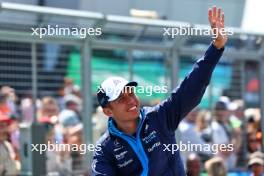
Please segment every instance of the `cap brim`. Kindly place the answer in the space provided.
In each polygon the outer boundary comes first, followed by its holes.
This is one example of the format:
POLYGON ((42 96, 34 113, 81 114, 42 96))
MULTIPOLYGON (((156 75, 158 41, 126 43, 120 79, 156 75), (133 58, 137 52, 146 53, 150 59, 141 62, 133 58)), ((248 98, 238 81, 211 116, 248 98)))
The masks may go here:
POLYGON ((135 87, 139 84, 137 82, 133 81, 132 81, 128 83, 124 86, 133 86, 135 87))

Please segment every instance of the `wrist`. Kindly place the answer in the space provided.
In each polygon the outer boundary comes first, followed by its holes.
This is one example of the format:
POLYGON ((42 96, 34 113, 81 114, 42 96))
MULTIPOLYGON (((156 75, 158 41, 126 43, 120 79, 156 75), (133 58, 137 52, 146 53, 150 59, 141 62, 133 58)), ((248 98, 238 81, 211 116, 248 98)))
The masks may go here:
POLYGON ((221 41, 217 40, 213 40, 213 45, 218 49, 220 49, 224 47, 224 45, 221 41))

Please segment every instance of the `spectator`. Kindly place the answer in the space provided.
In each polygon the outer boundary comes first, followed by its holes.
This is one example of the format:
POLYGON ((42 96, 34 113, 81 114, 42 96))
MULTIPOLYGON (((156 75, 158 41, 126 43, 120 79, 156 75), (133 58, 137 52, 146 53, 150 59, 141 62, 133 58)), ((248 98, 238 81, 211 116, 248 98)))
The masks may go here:
POLYGON ((245 110, 245 116, 247 120, 247 132, 250 133, 258 133, 261 129, 260 123, 261 119, 260 109, 253 108, 249 108, 245 110))
POLYGON ((201 167, 201 163, 200 159, 198 155, 194 153, 192 153, 188 156, 187 161, 187 170, 186 175, 189 176, 199 176, 200 174, 201 167))
MULTIPOLYGON (((200 109, 196 108, 187 115, 185 119, 183 119, 181 123, 179 125, 179 129, 182 143, 187 144, 188 142, 192 144, 205 144, 206 142, 204 141, 196 130, 195 124, 196 122, 196 118, 199 111, 199 110, 200 109)), ((183 163, 186 163, 187 157, 190 153, 192 151, 187 151, 181 151, 181 155, 182 157, 183 163)), ((212 152, 200 151, 198 152, 203 155, 210 156, 212 152)))
MULTIPOLYGON (((30 92, 28 92, 21 100, 20 106, 22 119, 22 122, 26 122, 29 123, 33 122, 34 118, 34 109, 33 104, 34 106, 32 96, 30 92)), ((37 99, 38 103, 39 105, 40 103, 39 99, 38 101, 37 99)))
POLYGON ((241 145, 242 141, 242 128, 241 130, 242 125, 242 121, 244 118, 244 102, 241 100, 234 100, 232 103, 231 101, 229 107, 231 112, 232 112, 229 118, 230 125, 233 130, 235 141, 235 142, 237 149, 235 150, 238 150, 241 145))
POLYGON ((20 135, 19 131, 20 133, 19 128, 19 123, 15 118, 13 121, 12 119, 12 123, 9 126, 8 130, 10 138, 10 141, 12 145, 16 155, 15 154, 15 159, 18 160, 19 160, 19 156, 20 158, 19 153, 20 146, 19 139, 20 135))
POLYGON ((59 123, 64 127, 74 126, 78 124, 79 124, 81 119, 79 113, 80 115, 80 110, 81 102, 80 98, 74 95, 67 95, 64 100, 65 102, 65 109, 61 111, 61 113, 59 115, 59 123))
POLYGON ((57 104, 54 98, 47 96, 45 97, 43 97, 41 101, 41 107, 38 114, 39 115, 38 120, 40 122, 46 122, 53 121, 53 122, 57 121, 57 116, 59 112, 59 109, 57 104))
POLYGON ((205 142, 210 143, 212 139, 211 134, 212 132, 210 126, 211 120, 210 113, 206 110, 201 110, 198 114, 196 120, 196 130, 205 142))
POLYGON ((0 116, 4 116, 10 118, 11 118, 12 115, 11 110, 7 103, 7 99, 6 96, 4 96, 1 92, 0 94, 0 116))
POLYGON ((72 94, 80 98, 81 98, 81 90, 79 86, 78 85, 74 85, 73 87, 72 94))
POLYGON ((59 108, 55 99, 51 97, 47 96, 45 97, 43 97, 41 101, 41 107, 38 114, 39 115, 38 120, 41 123, 50 123, 54 125, 54 130, 56 142, 61 143, 63 139, 63 130, 58 121, 59 108))
POLYGON ((81 98, 81 90, 79 86, 78 85, 74 85, 73 80, 70 78, 65 77, 64 79, 64 83, 62 87, 58 90, 58 93, 59 97, 57 99, 58 104, 60 108, 61 109, 65 109, 65 104, 64 97, 70 95, 74 95, 78 97, 79 98, 81 98))
POLYGON ((8 86, 3 86, 0 91, 1 93, 5 98, 6 104, 9 110, 10 110, 9 114, 10 118, 19 118, 18 113, 17 104, 16 106, 17 101, 17 97, 15 93, 15 90, 12 88, 8 86))
MULTIPOLYGON (((213 120, 211 125, 212 133, 212 143, 215 144, 223 144, 227 145, 229 144, 233 144, 233 139, 234 133, 229 121, 230 112, 228 108, 229 104, 228 100, 225 98, 220 98, 220 99, 215 105, 213 115, 213 120)), ((219 150, 218 155, 219 156, 223 158, 228 169, 234 169, 236 162, 236 158, 235 151, 225 151, 219 150)))
POLYGON ((86 148, 84 148, 82 147, 83 141, 83 125, 81 124, 77 124, 79 125, 71 126, 66 128, 67 132, 66 142, 71 145, 75 144, 78 146, 78 150, 72 150, 70 153, 71 157, 72 165, 71 165, 73 173, 78 174, 83 174, 85 171, 85 174, 88 170, 88 169, 85 164, 85 158, 86 148), (83 173, 80 173, 81 172, 83 173))
MULTIPOLYGON (((71 160, 67 159, 67 156, 69 159, 69 156, 65 154, 69 151, 65 151, 50 150, 46 150, 46 159, 47 157, 46 163, 46 167, 48 175, 56 174, 59 175, 69 175, 71 172, 71 160)), ((44 121, 46 122, 41 122, 45 124, 47 132, 46 139, 46 143, 53 144, 53 145, 57 144, 55 137, 55 127, 53 122, 51 121, 44 121)))
POLYGON ((73 80, 70 78, 66 78, 68 77, 64 78, 64 86, 63 87, 65 95, 67 95, 72 94, 74 86, 73 80))
POLYGON ((227 174, 227 168, 225 166, 223 159, 219 157, 215 157, 211 159, 207 161, 206 160, 205 167, 205 168, 208 174, 208 176, 226 176, 227 174))
POLYGON ((60 110, 65 109, 65 105, 64 98, 65 94, 64 87, 61 87, 58 91, 58 95, 57 99, 56 99, 60 110))
POLYGON ((260 142, 257 138, 257 133, 251 132, 253 133, 249 133, 248 136, 247 140, 248 142, 248 152, 251 154, 258 151, 261 151, 261 139, 260 142))
POLYGON ((230 117, 230 124, 234 131, 235 145, 237 152, 237 165, 238 167, 242 167, 246 165, 247 163, 247 158, 245 153, 247 148, 247 143, 246 138, 247 132, 246 125, 246 121, 244 113, 244 101, 239 99, 235 100, 230 103, 230 110, 232 111, 232 115, 230 117))
POLYGON ((261 149, 262 134, 261 129, 260 123, 261 119, 260 109, 254 108, 249 108, 245 110, 245 115, 247 123, 246 125, 247 135, 246 142, 247 140, 247 147, 249 154, 251 154, 257 151, 260 151, 261 149))
POLYGON ((231 102, 229 107, 230 107, 231 112, 232 110, 232 115, 230 117, 230 121, 232 128, 237 129, 239 129, 241 127, 243 119, 244 119, 244 102, 241 100, 235 100, 231 102))
POLYGON ((248 164, 249 168, 250 169, 252 173, 250 174, 253 176, 263 176, 264 168, 264 166, 263 155, 262 158, 260 154, 259 156, 256 152, 254 155, 253 153, 249 160, 248 164))
POLYGON ((14 90, 11 88, 7 86, 3 86, 1 89, 0 96, 0 116, 1 116, 8 119, 13 120, 13 122, 9 128, 8 127, 9 131, 10 141, 14 148, 16 154, 16 158, 20 157, 19 156, 18 152, 19 150, 19 131, 17 118, 18 116, 17 114, 13 114, 17 111, 16 110, 15 100, 10 97, 15 97, 14 90), (13 111, 12 109, 13 107, 13 111))
POLYGON ((7 139, 8 133, 8 127, 12 120, 5 116, 0 116, 0 156, 0 175, 17 175, 19 172, 20 168, 20 164, 19 162, 15 160, 15 155, 16 157, 14 150, 12 146, 8 141, 7 139))

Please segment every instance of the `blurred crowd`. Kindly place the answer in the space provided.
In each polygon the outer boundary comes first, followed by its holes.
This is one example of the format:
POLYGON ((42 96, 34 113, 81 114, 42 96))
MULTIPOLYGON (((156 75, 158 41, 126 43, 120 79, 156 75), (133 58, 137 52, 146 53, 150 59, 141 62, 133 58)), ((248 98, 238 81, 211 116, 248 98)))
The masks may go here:
MULTIPOLYGON (((35 121, 36 123, 43 124, 46 132, 45 136, 44 143, 65 144, 76 144, 79 146, 84 143, 83 138, 83 128, 81 112, 82 106, 82 99, 80 89, 77 85, 74 85, 72 80, 68 78, 65 78, 63 87, 58 92, 59 97, 53 98, 55 97, 46 96, 36 100, 36 106, 34 106, 32 94, 26 94, 22 97, 18 99, 13 88, 6 86, 0 86, 0 165, 0 175, 14 175, 21 174, 21 165, 22 165, 20 153, 21 148, 20 143, 20 138, 26 137, 20 134, 20 126, 24 124, 30 124, 35 121)), ((85 165, 85 155, 79 153, 81 151, 49 151, 47 150, 45 154, 47 159, 46 162, 46 169, 47 173, 56 175, 87 174, 89 167, 85 165)), ((103 133, 96 131, 97 128, 102 129, 101 125, 94 125, 94 129, 98 137, 103 133)), ((103 115, 100 111, 101 119, 103 119, 103 115)))
MULTIPOLYGON (((181 122, 176 133, 177 137, 183 142, 188 142, 196 144, 233 144, 233 151, 220 151, 214 154, 210 151, 183 151, 181 155, 187 171, 187 175, 193 176, 198 175, 203 172, 213 176, 224 176, 229 171, 239 170, 254 173, 254 176, 259 176, 264 172, 263 155, 261 152, 261 144, 262 136, 260 123, 261 119, 260 109, 246 108, 242 100, 235 100, 231 101, 228 97, 221 97, 215 104, 212 110, 208 110, 196 108, 181 122)), ((83 129, 81 111, 82 109, 82 98, 79 86, 74 85, 71 79, 65 78, 64 84, 58 92, 59 97, 55 97, 46 96, 36 101, 36 109, 34 109, 32 95, 28 93, 22 97, 18 98, 13 88, 6 86, 0 86, 0 175, 16 175, 20 173, 21 169, 20 144, 19 139, 21 138, 19 128, 21 124, 30 123, 34 121, 45 125, 47 132, 45 142, 65 144, 75 144, 80 145, 85 142, 83 140, 83 129)), ((88 173, 89 167, 84 164, 85 156, 78 151, 46 151, 46 168, 48 173, 56 173, 59 175, 70 175, 74 173, 79 174, 88 173)), ((107 128, 107 119, 99 106, 92 117, 93 127, 94 143, 107 128)))
POLYGON ((219 148, 217 154, 213 151, 204 150, 198 151, 182 151, 181 155, 189 175, 196 176, 203 169, 207 171, 208 175, 217 176, 224 176, 228 172, 236 171, 253 172, 255 176, 259 176, 263 175, 264 169, 263 153, 261 151, 262 144, 261 121, 261 114, 260 109, 254 108, 245 108, 244 102, 241 100, 235 100, 231 101, 228 97, 223 96, 218 100, 210 111, 208 110, 196 108, 191 112, 187 116, 180 124, 178 134, 183 143, 202 144, 214 145, 217 144, 220 146, 224 144, 227 146, 232 146, 232 150, 227 151, 219 148))

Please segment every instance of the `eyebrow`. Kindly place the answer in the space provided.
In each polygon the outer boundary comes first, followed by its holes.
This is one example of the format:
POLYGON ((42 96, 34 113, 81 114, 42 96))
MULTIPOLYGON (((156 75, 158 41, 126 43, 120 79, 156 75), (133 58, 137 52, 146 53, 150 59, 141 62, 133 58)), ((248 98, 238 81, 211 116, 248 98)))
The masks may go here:
POLYGON ((123 94, 122 94, 115 100, 118 100, 123 97, 123 94))
POLYGON ((121 98, 123 97, 124 93, 120 94, 119 97, 114 101, 117 101, 121 98))

